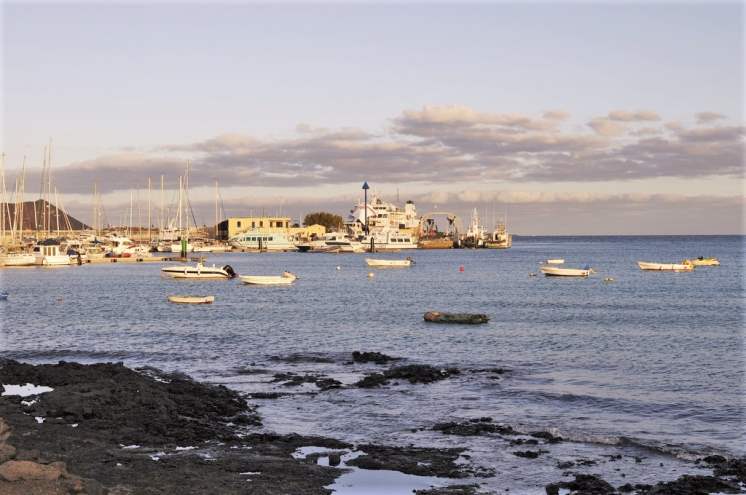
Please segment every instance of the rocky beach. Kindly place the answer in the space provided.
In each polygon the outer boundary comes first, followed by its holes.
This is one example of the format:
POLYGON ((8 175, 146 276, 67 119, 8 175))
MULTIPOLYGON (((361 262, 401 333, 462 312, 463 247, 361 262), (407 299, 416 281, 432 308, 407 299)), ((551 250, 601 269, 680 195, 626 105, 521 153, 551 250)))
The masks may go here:
MULTIPOLYGON (((0 487, 2 495, 83 494, 329 494, 336 480, 350 471, 401 474, 434 481, 431 487, 416 490, 419 495, 498 493, 483 484, 484 479, 510 476, 472 462, 467 447, 440 448, 410 445, 353 444, 339 439, 298 434, 276 434, 265 430, 261 410, 249 394, 236 392, 224 386, 197 382, 183 374, 162 372, 153 368, 131 369, 120 363, 81 364, 68 362, 32 365, 12 360, 0 361, 0 383, 4 384, 0 406, 0 487)), ((616 486, 587 471, 589 467, 612 462, 642 464, 644 459, 625 459, 620 455, 570 461, 557 466, 557 481, 544 486, 545 493, 671 495, 678 494, 743 493, 746 486, 746 459, 729 459, 718 455, 691 461, 700 474, 688 474, 655 483, 627 483, 616 486)), ((318 390, 307 394, 307 400, 348 387, 378 388, 394 381, 421 387, 464 373, 490 373, 499 378, 507 369, 474 370, 442 369, 425 365, 401 364, 401 360, 378 353, 350 353, 349 362, 372 363, 382 369, 349 386, 315 374, 276 373, 271 380, 290 390, 310 384, 318 390)), ((521 432, 500 423, 498 418, 483 417, 461 422, 441 422, 427 428, 413 423, 412 432, 427 431, 458 438, 484 436, 502 440, 508 454, 531 461, 549 453, 567 440, 545 431, 521 432)), ((315 358, 298 354, 283 359, 296 362, 315 358)), ((263 395, 260 400, 277 400, 263 395)))

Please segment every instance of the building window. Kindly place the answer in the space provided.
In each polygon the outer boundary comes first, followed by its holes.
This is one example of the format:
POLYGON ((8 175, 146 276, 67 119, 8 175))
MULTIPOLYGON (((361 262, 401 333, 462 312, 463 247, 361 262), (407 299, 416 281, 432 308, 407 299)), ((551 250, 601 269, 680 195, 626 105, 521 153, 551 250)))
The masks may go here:
POLYGON ((256 226, 254 221, 252 221, 252 228, 255 228, 256 226))
POLYGON ((237 221, 237 228, 240 228, 241 226, 241 221, 237 221))
POLYGON ((262 228, 263 226, 263 221, 260 221, 259 223, 259 227, 262 228))

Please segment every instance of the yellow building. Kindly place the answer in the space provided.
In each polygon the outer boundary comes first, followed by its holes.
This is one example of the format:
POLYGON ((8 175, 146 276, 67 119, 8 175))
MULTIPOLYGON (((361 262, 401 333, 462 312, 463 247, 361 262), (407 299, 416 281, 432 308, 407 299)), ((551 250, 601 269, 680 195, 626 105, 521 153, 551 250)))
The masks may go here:
POLYGON ((326 232, 325 226, 319 225, 313 225, 306 227, 292 227, 291 217, 271 217, 265 216, 255 217, 232 217, 223 221, 218 224, 218 239, 227 240, 241 233, 251 230, 263 233, 268 233, 281 232, 302 239, 308 239, 314 234, 318 237, 323 236, 326 232))

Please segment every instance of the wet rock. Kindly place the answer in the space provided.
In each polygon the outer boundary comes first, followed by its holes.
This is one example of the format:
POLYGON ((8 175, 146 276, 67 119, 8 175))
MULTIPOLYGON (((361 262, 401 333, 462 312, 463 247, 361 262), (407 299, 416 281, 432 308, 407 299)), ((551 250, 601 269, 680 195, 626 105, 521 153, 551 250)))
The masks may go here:
POLYGON ((355 384, 359 387, 368 388, 382 385, 393 379, 402 380, 406 380, 410 383, 430 383, 441 380, 460 373, 459 369, 453 368, 438 368, 428 365, 420 365, 414 364, 409 365, 394 367, 382 373, 376 373, 368 375, 355 384))
POLYGON ((247 367, 241 367, 234 370, 236 374, 241 375, 246 375, 265 374, 269 374, 270 372, 269 370, 261 368, 247 367))
POLYGON ((576 495, 611 495, 617 492, 615 488, 602 479, 594 475, 580 474, 576 474, 574 481, 567 481, 549 484, 545 488, 547 495, 558 495, 560 489, 565 489, 570 490, 571 494, 576 495))
POLYGON ((509 426, 495 424, 491 418, 486 417, 470 420, 462 423, 452 422, 439 423, 433 426, 432 429, 448 435, 471 436, 475 436, 491 434, 514 435, 518 433, 509 426))
POLYGON ((512 446, 519 445, 537 445, 539 444, 538 440, 534 439, 530 439, 518 438, 519 439, 514 439, 510 441, 510 445, 512 446))
POLYGON ((85 365, 63 362, 53 365, 30 365, 13 361, 3 361, 0 365, 0 381, 7 383, 30 383, 52 387, 53 391, 40 395, 35 403, 26 410, 33 416, 61 418, 64 423, 82 424, 89 428, 109 431, 116 442, 127 444, 195 443, 217 437, 230 439, 234 435, 227 423, 236 420, 258 424, 258 417, 239 394, 224 387, 198 383, 177 374, 164 375, 167 379, 137 372, 118 364, 101 364, 85 365))
POLYGON ((742 493, 739 486, 735 484, 719 478, 711 476, 689 475, 684 475, 674 481, 658 483, 642 493, 646 495, 701 495, 713 493, 742 493))
POLYGON ((329 453, 329 465, 332 466, 336 466, 340 465, 341 461, 341 455, 339 452, 329 453))
POLYGON ((369 352, 353 351, 352 356, 353 362, 362 363, 371 362, 375 364, 386 364, 392 361, 397 361, 401 359, 397 357, 393 357, 377 352, 369 352))
POLYGON ((746 483, 746 458, 741 458, 727 459, 721 456, 716 455, 714 456, 708 456, 702 460, 713 468, 713 475, 721 477, 733 477, 742 482, 746 483))
POLYGON ((282 385, 288 387, 295 386, 299 386, 305 383, 310 383, 316 385, 320 390, 324 391, 341 387, 342 383, 337 380, 320 375, 312 374, 300 375, 293 373, 279 373, 274 375, 272 382, 282 382, 282 385))
POLYGON ((547 443, 552 444, 558 443, 563 441, 563 438, 560 436, 556 436, 546 431, 538 431, 536 432, 530 433, 530 436, 536 438, 546 440, 547 443))
POLYGON ((451 478, 465 478, 477 473, 467 465, 455 463, 464 449, 455 448, 443 449, 419 447, 405 447, 366 445, 358 445, 357 449, 362 450, 364 454, 347 462, 347 464, 364 469, 379 470, 392 470, 419 476, 435 476, 451 478))
POLYGON ((362 388, 372 388, 384 385, 389 383, 386 377, 381 373, 375 373, 364 376, 364 378, 355 383, 356 386, 362 388))
POLYGON ((282 397, 291 395, 291 394, 276 392, 256 392, 248 394, 248 397, 252 399, 277 399, 282 397))
POLYGON ((568 469, 575 466, 575 463, 572 461, 561 461, 557 463, 557 468, 563 470, 568 469))
POLYGON ((271 356, 269 359, 273 361, 292 363, 314 363, 325 364, 334 363, 335 359, 326 355, 315 353, 294 353, 283 356, 271 356))
POLYGON ((483 494, 486 492, 478 492, 479 485, 474 484, 470 485, 451 485, 443 487, 435 487, 427 489, 414 491, 415 495, 474 495, 483 494))
POLYGON ((14 458, 16 454, 16 448, 12 445, 5 443, 0 443, 0 464, 4 463, 14 458))
POLYGON ((348 444, 331 439, 293 435, 246 434, 247 428, 238 429, 226 421, 237 423, 241 417, 250 417, 252 410, 238 395, 221 387, 199 384, 175 375, 168 378, 150 373, 141 373, 113 364, 85 366, 72 363, 33 366, 3 361, 0 365, 0 382, 49 384, 56 390, 39 396, 40 411, 65 410, 64 421, 38 423, 24 410, 19 401, 0 399, 1 436, 12 426, 11 439, 18 451, 15 459, 2 464, 5 470, 0 477, 0 492, 4 495, 67 495, 78 492, 93 495, 163 495, 177 493, 181 495, 201 495, 207 493, 280 495, 289 493, 328 495, 327 487, 343 472, 333 467, 306 464, 289 455, 299 447, 312 445, 333 448, 350 448, 348 444), (83 479, 65 473, 61 460, 67 461, 83 479), (196 450, 176 451, 176 446, 198 446, 196 450), (74 429, 67 421, 72 419, 79 424, 74 429), (246 472, 254 473, 247 484, 246 472), (139 448, 122 448, 137 443, 139 448), (32 477, 57 478, 24 480, 32 477))
POLYGON ((548 453, 548 451, 542 450, 539 450, 535 451, 516 451, 512 452, 513 454, 514 455, 519 457, 531 459, 535 459, 539 457, 541 455, 545 453, 548 453))

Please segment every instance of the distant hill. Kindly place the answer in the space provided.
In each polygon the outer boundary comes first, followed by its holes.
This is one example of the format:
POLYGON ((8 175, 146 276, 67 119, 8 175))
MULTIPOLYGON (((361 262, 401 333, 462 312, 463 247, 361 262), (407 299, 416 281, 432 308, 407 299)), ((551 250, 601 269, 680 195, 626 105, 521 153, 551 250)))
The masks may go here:
MULTIPOLYGON (((56 206, 41 199, 37 200, 24 202, 21 207, 23 214, 22 225, 23 223, 23 230, 35 230, 45 228, 45 222, 43 219, 43 215, 47 207, 49 211, 48 217, 50 221, 50 226, 49 230, 86 230, 91 228, 82 222, 66 213, 61 208, 57 217, 57 208, 56 206), (59 218, 59 228, 56 219, 59 218)), ((0 203, 1 210, 5 215, 6 230, 15 217, 15 209, 17 205, 13 203, 4 204, 0 203)))

